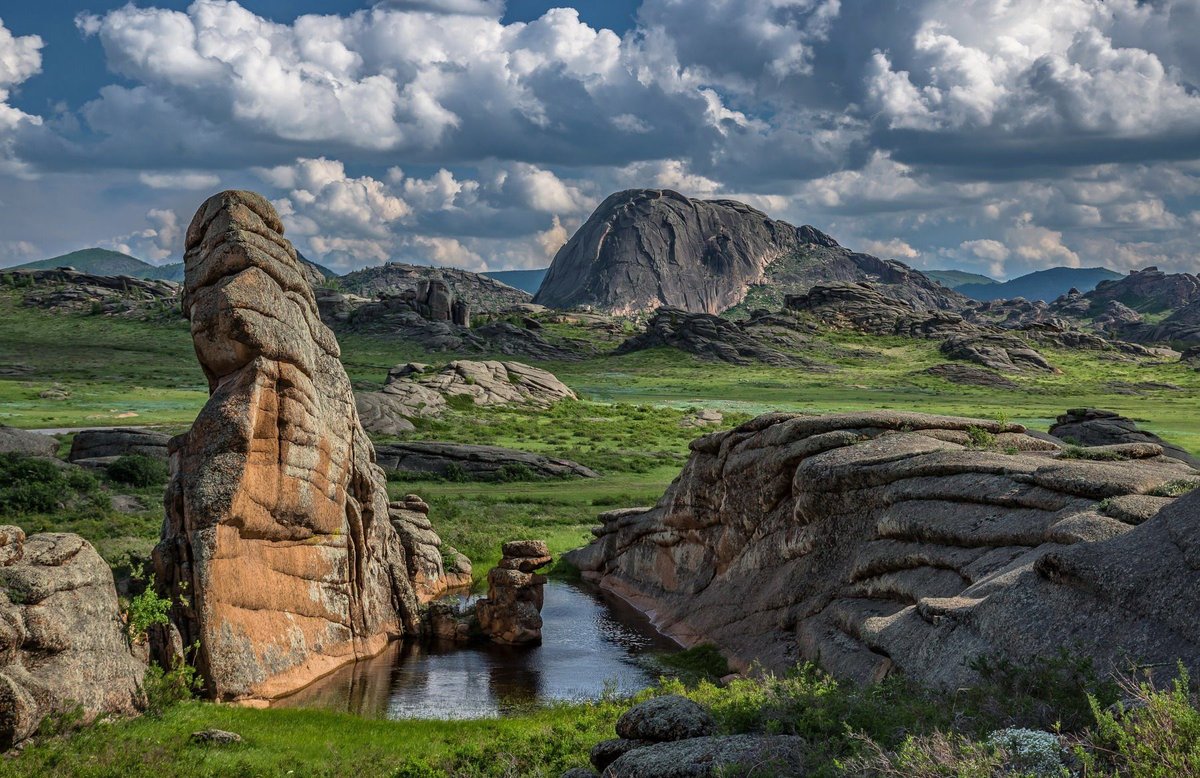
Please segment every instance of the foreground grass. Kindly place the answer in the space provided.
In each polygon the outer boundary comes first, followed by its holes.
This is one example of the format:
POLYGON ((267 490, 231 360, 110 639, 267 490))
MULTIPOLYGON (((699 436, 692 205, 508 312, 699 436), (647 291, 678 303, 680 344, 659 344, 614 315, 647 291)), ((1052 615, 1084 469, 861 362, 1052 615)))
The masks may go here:
MULTIPOLYGON (((19 755, 0 759, 0 777, 45 775, 141 777, 261 775, 395 777, 557 776, 570 767, 586 765, 589 747, 612 736, 615 719, 635 701, 659 694, 683 694, 710 710, 721 734, 754 733, 799 735, 806 741, 803 769, 809 776, 980 776, 1195 776, 1200 775, 1200 713, 1186 677, 1162 684, 1126 682, 1123 688, 1094 674, 1086 662, 1058 656, 1029 666, 988 671, 977 687, 942 694, 920 689, 898 677, 867 688, 836 681, 808 665, 785 675, 736 680, 724 688, 708 680, 665 679, 630 700, 603 699, 587 704, 541 706, 501 719, 462 721, 411 720, 380 721, 327 712, 286 709, 257 710, 195 702, 176 704, 160 716, 99 724, 70 735, 43 734, 19 755), (245 742, 229 746, 193 745, 189 734, 209 727, 240 733, 245 742), (1043 743, 1040 753, 1023 753, 1021 742, 1043 743)), ((708 652, 701 649, 696 658, 708 666, 708 652)))

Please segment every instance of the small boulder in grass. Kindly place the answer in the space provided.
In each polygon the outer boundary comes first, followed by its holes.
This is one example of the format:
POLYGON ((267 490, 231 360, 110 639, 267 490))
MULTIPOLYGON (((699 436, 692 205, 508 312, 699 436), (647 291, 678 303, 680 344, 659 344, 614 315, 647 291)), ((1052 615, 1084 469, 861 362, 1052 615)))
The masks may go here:
POLYGON ((216 729, 208 729, 192 733, 191 740, 194 743, 210 745, 227 745, 244 742, 242 738, 239 734, 233 732, 216 729))
POLYGON ((712 735, 716 729, 715 721, 707 711, 692 700, 679 695, 668 695, 650 699, 635 706, 620 717, 616 724, 616 733, 622 738, 630 740, 645 740, 657 742, 665 742, 712 735))

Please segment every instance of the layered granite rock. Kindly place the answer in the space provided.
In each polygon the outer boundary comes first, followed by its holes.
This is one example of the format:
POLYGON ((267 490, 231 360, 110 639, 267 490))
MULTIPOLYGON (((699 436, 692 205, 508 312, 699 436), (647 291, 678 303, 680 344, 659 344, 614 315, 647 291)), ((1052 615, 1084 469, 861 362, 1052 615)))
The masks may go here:
POLYGON ((130 715, 136 713, 142 700, 142 680, 147 667, 132 655, 124 631, 112 574, 107 564, 86 541, 74 534, 50 533, 27 536, 17 527, 0 526, 0 752, 33 734, 46 716, 81 711, 83 724, 101 715, 130 715))
POLYGON ((137 454, 167 462, 170 435, 159 431, 131 428, 99 428, 79 431, 73 438, 68 458, 72 463, 106 462, 121 456, 137 454))
POLYGON ((488 573, 488 597, 476 602, 476 614, 481 632, 495 642, 508 645, 537 644, 541 642, 542 619, 540 614, 544 601, 544 585, 548 579, 537 571, 552 562, 546 543, 539 540, 508 541, 502 545, 503 556, 498 566, 488 573))
POLYGON ((472 584, 472 566, 468 558, 453 547, 443 543, 429 519, 430 506, 417 495, 409 493, 403 499, 389 503, 389 518, 401 540, 408 566, 408 574, 419 603, 429 603, 453 589, 468 587, 472 584))
POLYGON ((776 366, 817 366, 797 353, 806 341, 797 331, 799 327, 793 322, 771 321, 773 332, 768 332, 764 322, 754 318, 744 322, 737 322, 707 313, 692 313, 672 307, 661 307, 656 310, 649 320, 644 331, 625 340, 615 349, 615 354, 626 354, 653 348, 670 347, 704 358, 736 364, 751 364, 758 362, 776 366))
POLYGON ((290 692, 342 664, 377 653, 392 639, 418 629, 418 601, 402 542, 390 519, 385 477, 374 461, 373 448, 358 420, 351 385, 340 362, 338 343, 319 317, 315 300, 275 211, 263 197, 249 192, 229 191, 208 199, 187 228, 183 308, 190 321, 195 350, 209 383, 210 397, 189 432, 170 441, 171 477, 166 496, 167 517, 154 556, 160 593, 178 602, 171 614, 185 645, 199 640, 197 663, 210 695, 219 699, 269 698, 290 692))
POLYGON ((714 641, 741 667, 756 661, 778 670, 814 660, 836 675, 868 682, 898 671, 930 685, 952 687, 973 681, 972 659, 988 655, 1018 663, 1065 648, 1088 655, 1105 668, 1130 658, 1200 669, 1200 634, 1191 603, 1200 602, 1200 492, 1169 498, 1200 481, 1200 474, 1148 443, 1110 446, 1081 454, 1025 432, 1022 427, 983 420, 877 412, 813 417, 774 413, 694 441, 688 465, 652 510, 610 515, 593 544, 566 556, 586 576, 652 614, 657 625, 686 644, 714 641))
POLYGON ((503 447, 430 441, 408 441, 375 446, 379 465, 387 470, 414 475, 428 474, 452 479, 517 481, 529 478, 598 477, 598 473, 573 461, 503 447))

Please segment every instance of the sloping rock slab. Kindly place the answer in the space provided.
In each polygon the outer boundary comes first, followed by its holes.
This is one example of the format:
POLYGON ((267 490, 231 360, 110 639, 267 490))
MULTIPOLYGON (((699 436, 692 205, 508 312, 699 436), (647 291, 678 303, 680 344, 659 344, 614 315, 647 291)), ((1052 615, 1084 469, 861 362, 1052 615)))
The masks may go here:
POLYGON ((123 631, 111 569, 89 544, 77 535, 52 533, 26 536, 18 527, 0 527, 0 751, 32 735, 46 716, 57 713, 66 714, 78 707, 87 723, 102 715, 129 715, 136 712, 142 699, 141 686, 146 667, 132 656, 123 631))
POLYGON ((740 667, 756 662, 778 671, 810 659, 840 677, 870 682, 897 671, 928 685, 954 688, 977 681, 970 660, 987 655, 1018 663, 1067 649, 1090 656, 1102 669, 1123 666, 1128 657, 1200 670, 1200 629, 1191 603, 1200 602, 1200 491, 1140 512, 1132 519, 1100 512, 1126 495, 1146 495, 1175 480, 1196 478, 1197 471, 1145 444, 1120 449, 1125 462, 1062 457, 1060 444, 1033 437, 1019 427, 986 420, 885 412, 817 416, 770 414, 694 441, 689 462, 652 511, 607 518, 592 546, 566 556, 586 576, 652 614, 657 626, 687 645, 714 641, 740 667), (979 449, 980 429, 990 434, 989 447, 979 449))
POLYGON ((984 367, 1003 372, 1036 372, 1057 373, 1061 372, 1047 361, 1039 352, 1018 337, 1005 334, 977 332, 951 336, 942 343, 940 350, 947 358, 974 362, 984 367))
POLYGON ((445 477, 461 476, 471 480, 512 480, 524 475, 546 478, 553 477, 599 477, 596 472, 575 462, 501 447, 426 441, 415 441, 380 445, 376 447, 377 461, 382 468, 410 474, 430 474, 445 477))

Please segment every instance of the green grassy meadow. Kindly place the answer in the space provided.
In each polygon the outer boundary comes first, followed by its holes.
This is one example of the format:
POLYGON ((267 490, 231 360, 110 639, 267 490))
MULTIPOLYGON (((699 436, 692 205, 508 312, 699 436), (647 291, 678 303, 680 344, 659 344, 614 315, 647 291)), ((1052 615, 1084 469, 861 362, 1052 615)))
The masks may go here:
MULTIPOLYGON (((1122 412, 1169 440, 1200 453, 1200 418, 1193 411, 1200 373, 1176 363, 1123 362, 1098 353, 1043 350, 1062 375, 1015 377, 1019 391, 957 386, 921 372, 943 361, 934 342, 835 334, 814 342, 812 358, 829 369, 779 368, 706 362, 670 349, 544 365, 582 396, 545 411, 512 408, 452 409, 442 418, 421 420, 409 438, 501 445, 573 459, 600 472, 601 478, 497 483, 399 479, 388 482, 391 497, 415 492, 431 504, 430 518, 443 539, 473 559, 477 581, 500 559, 500 542, 517 537, 545 537, 555 555, 584 544, 599 512, 655 502, 686 461, 688 442, 705 431, 681 425, 689 410, 719 408, 728 427, 767 411, 824 412, 893 409, 1005 419, 1043 430, 1067 407, 1093 406, 1122 412)), ((397 776, 556 776, 569 767, 585 765, 590 745, 612 736, 612 723, 629 702, 605 699, 592 704, 552 705, 501 719, 460 722, 368 720, 325 711, 259 710, 189 701, 137 720, 106 722, 63 735, 52 721, 19 756, 0 757, 0 776, 397 776), (211 727, 237 731, 246 742, 225 748, 192 744, 189 733, 211 727)), ((714 710, 724 732, 763 731, 801 734, 813 742, 812 775, 990 775, 998 757, 982 740, 989 727, 1019 724, 1048 728, 1068 716, 1071 738, 1095 737, 1100 750, 1120 751, 1095 733, 1086 693, 1102 694, 1101 683, 1058 672, 1016 688, 998 683, 987 700, 939 699, 899 685, 857 690, 807 670, 787 679, 747 680, 725 690, 702 680, 665 680, 657 691, 687 692, 714 710), (877 770, 852 771, 854 759, 874 759, 877 770), (1029 700, 1039 719, 1015 703, 1029 700)), ((130 320, 99 316, 53 314, 22 306, 16 294, 0 290, 0 424, 29 428, 150 425, 185 430, 207 398, 206 381, 195 359, 186 322, 130 320)), ((101 478, 83 498, 44 512, 0 515, 0 523, 16 523, 28 531, 78 531, 117 569, 145 558, 159 535, 162 487, 129 488, 101 478), (118 513, 110 503, 116 494, 136 496, 144 510, 118 513)), ((379 389, 392 365, 413 360, 436 364, 454 359, 387 338, 341 337, 344 364, 357 390, 379 389)), ((1171 742, 1192 749, 1200 773, 1200 729, 1186 703, 1153 726, 1184 731, 1171 742)), ((548 333, 590 340, 607 352, 622 337, 567 324, 551 324, 548 333)), ((1100 768, 1088 775, 1163 775, 1100 768)))

